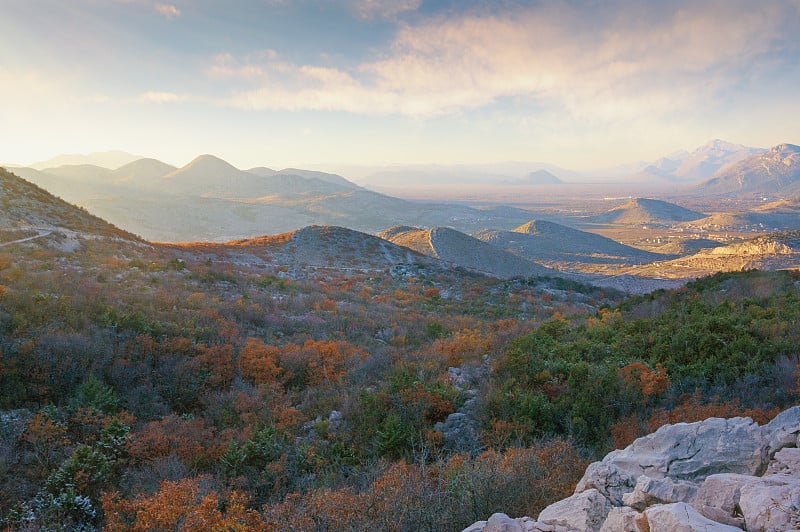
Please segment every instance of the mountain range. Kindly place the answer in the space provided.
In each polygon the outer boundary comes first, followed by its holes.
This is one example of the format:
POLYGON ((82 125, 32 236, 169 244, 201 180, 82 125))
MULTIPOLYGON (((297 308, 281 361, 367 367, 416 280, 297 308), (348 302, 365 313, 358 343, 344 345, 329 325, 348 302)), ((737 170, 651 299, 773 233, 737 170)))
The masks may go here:
POLYGON ((642 171, 633 177, 637 180, 664 180, 679 183, 696 183, 708 179, 721 169, 754 155, 762 153, 764 149, 749 147, 715 139, 691 152, 685 151, 677 152, 661 158, 645 167, 642 171))
POLYGON ((780 144, 764 152, 746 158, 717 172, 713 177, 699 186, 696 192, 702 195, 737 196, 763 196, 780 195, 785 197, 800 195, 800 147, 792 144, 780 144))

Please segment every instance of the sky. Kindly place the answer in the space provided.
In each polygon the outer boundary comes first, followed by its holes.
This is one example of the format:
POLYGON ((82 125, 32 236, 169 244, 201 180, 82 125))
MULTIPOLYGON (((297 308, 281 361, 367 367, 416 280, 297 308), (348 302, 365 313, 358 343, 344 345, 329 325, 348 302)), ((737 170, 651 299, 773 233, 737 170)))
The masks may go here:
POLYGON ((0 0, 0 162, 28 164, 58 155, 119 149, 182 166, 201 153, 212 153, 243 169, 256 166, 336 169, 344 165, 471 164, 510 161, 542 161, 578 171, 656 159, 680 149, 693 149, 715 137, 759 148, 800 140, 800 0, 572 0, 550 1, 494 0, 0 0))

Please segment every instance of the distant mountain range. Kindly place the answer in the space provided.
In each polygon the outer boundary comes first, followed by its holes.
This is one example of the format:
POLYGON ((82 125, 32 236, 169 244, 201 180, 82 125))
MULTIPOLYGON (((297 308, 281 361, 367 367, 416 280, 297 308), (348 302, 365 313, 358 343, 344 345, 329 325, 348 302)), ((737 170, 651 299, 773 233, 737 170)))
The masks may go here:
POLYGON ((154 241, 192 241, 203 240, 224 241, 243 237, 280 233, 313 224, 342 226, 373 233, 396 223, 420 225, 427 227, 450 226, 467 231, 488 227, 511 228, 531 218, 530 212, 514 208, 477 209, 459 205, 411 202, 367 190, 338 175, 314 171, 290 168, 277 171, 264 167, 243 171, 212 155, 201 155, 183 167, 176 168, 154 159, 138 159, 114 170, 86 164, 41 169, 15 168, 16 173, 68 201, 82 206, 120 226, 154 241))
POLYGON ((702 195, 735 196, 747 197, 756 195, 790 197, 800 195, 800 147, 792 144, 780 144, 765 152, 753 155, 718 171, 713 177, 699 186, 694 192, 702 195))
POLYGON ((756 154, 763 153, 764 149, 749 147, 715 139, 691 152, 684 151, 675 153, 662 158, 648 165, 640 172, 633 176, 633 180, 662 180, 680 183, 695 183, 707 179, 723 168, 756 154))

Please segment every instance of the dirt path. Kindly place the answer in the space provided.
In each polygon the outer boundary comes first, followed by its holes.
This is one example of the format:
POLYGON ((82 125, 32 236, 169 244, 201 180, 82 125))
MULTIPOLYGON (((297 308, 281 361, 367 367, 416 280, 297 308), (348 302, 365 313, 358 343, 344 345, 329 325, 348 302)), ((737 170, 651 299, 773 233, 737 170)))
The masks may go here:
POLYGON ((36 235, 16 240, 8 242, 0 243, 0 247, 2 247, 29 241, 47 236, 51 234, 53 230, 43 229, 38 229, 39 233, 36 235))

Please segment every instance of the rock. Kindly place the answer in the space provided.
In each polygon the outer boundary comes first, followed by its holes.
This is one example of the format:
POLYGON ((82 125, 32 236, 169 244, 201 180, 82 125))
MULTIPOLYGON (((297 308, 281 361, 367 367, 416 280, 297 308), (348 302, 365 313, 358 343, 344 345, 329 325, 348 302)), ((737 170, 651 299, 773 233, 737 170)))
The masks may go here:
POLYGON ((745 475, 724 473, 708 476, 699 488, 691 505, 707 518, 729 525, 739 527, 743 527, 744 521, 738 511, 738 507, 741 496, 741 488, 746 485, 757 480, 757 477, 745 475))
POLYGON ((800 406, 795 406, 780 413, 776 417, 763 427, 763 431, 767 442, 767 451, 770 458, 778 451, 786 447, 793 447, 798 446, 800 435, 800 406))
POLYGON ((610 511, 603 525, 599 532, 647 532, 648 528, 645 515, 629 507, 613 507, 610 511))
POLYGON ((593 488, 598 490, 602 494, 609 499, 612 505, 618 506, 622 504, 623 495, 633 490, 636 483, 636 477, 625 471, 613 464, 605 460, 601 462, 595 462, 589 465, 582 478, 576 486, 575 493, 579 493, 593 488))
POLYGON ((544 509, 539 515, 537 522, 547 524, 566 527, 569 531, 599 531, 611 507, 609 500, 596 489, 589 489, 552 504, 544 509))
POLYGON ((486 526, 487 522, 488 521, 477 521, 463 530, 462 532, 483 532, 486 526))
POLYGON ((522 526, 515 520, 503 513, 494 513, 488 520, 482 532, 524 532, 522 526))
POLYGON ((782 449, 775 454, 767 469, 766 475, 779 474, 793 475, 800 477, 800 449, 793 447, 788 447, 782 449))
POLYGON ((641 474, 653 478, 668 478, 680 480, 700 481, 714 473, 730 472, 753 475, 763 470, 766 460, 764 454, 764 439, 761 428, 749 418, 738 417, 730 419, 712 418, 703 421, 662 426, 656 432, 638 439, 626 448, 609 453, 602 461, 638 478, 641 474))
POLYGON ((653 506, 645 511, 650 532, 741 532, 741 529, 713 521, 703 516, 687 503, 680 502, 671 504, 653 506))
POLYGON ((800 527, 800 479, 785 475, 773 475, 761 478, 741 486, 741 496, 739 504, 748 530, 783 531, 800 527))
POLYGON ((659 479, 655 479, 645 476, 640 476, 637 481, 634 491, 624 495, 623 500, 624 504, 636 510, 642 511, 646 508, 655 504, 659 504, 679 502, 690 502, 697 491, 697 485, 690 482, 682 481, 674 481, 668 478, 659 479))
POLYGON ((481 446, 478 437, 478 423, 463 412, 457 412, 449 414, 444 422, 435 423, 434 429, 442 433, 446 449, 459 453, 463 452, 472 453, 476 451, 481 446))

